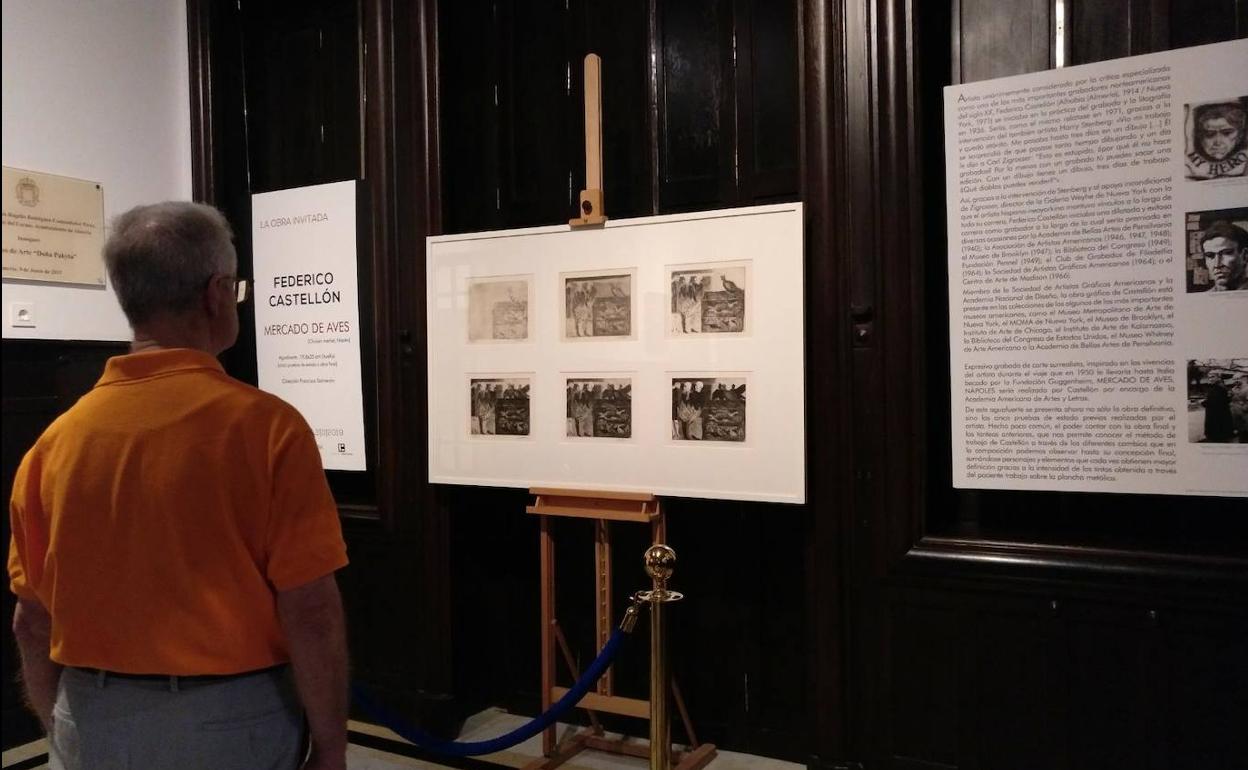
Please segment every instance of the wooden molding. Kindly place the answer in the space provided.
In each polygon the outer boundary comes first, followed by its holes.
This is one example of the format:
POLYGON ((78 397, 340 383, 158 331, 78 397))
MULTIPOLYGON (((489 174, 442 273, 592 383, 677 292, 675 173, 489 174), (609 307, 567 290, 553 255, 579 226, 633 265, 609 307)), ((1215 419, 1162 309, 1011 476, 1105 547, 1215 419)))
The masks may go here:
POLYGON ((1032 585, 1062 586, 1075 592, 1155 594, 1156 586, 1164 585, 1167 593, 1192 599, 1205 599, 1213 608, 1225 604, 1229 610, 1235 607, 1231 597, 1248 593, 1248 558, 1204 556, 1115 548, 1028 543, 928 535, 922 538, 908 551, 892 571, 895 579, 917 576, 937 577, 975 583, 985 580, 1017 579, 1032 585))
POLYGON ((216 199, 214 164, 212 71, 212 0, 187 0, 188 49, 192 175, 192 195, 197 202, 214 203, 216 199))

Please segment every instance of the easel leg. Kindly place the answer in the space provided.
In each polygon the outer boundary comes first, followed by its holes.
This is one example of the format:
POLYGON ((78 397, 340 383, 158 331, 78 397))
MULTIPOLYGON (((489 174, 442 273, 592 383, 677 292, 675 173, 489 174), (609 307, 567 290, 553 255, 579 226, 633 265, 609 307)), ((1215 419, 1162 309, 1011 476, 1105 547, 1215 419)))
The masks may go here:
MULTIPOLYGON (((579 679, 581 673, 575 662, 572 652, 564 634, 556 621, 553 625, 554 632, 565 661, 566 668, 574 680, 579 679)), ((594 710, 584 708, 591 723, 591 732, 595 735, 603 735, 603 729, 594 710)))
POLYGON ((690 749, 694 749, 698 748, 699 744, 680 690, 674 676, 671 679, 672 695, 688 739, 689 743, 690 749))
MULTIPOLYGON (((555 574, 554 545, 549 525, 549 517, 542 516, 540 530, 541 588, 541 642, 542 646, 541 677, 542 685, 541 700, 543 713, 551 707, 551 693, 555 683, 555 574)), ((556 742, 556 726, 552 725, 542 732, 543 755, 549 756, 554 753, 556 742)))
MULTIPOLYGON (((595 617, 597 649, 601 649, 607 644, 612 632, 613 614, 611 596, 611 536, 608 520, 598 520, 595 524, 595 584, 597 599, 595 617)), ((602 695, 611 695, 613 691, 613 683, 612 670, 609 668, 600 679, 597 686, 597 692, 602 695)))

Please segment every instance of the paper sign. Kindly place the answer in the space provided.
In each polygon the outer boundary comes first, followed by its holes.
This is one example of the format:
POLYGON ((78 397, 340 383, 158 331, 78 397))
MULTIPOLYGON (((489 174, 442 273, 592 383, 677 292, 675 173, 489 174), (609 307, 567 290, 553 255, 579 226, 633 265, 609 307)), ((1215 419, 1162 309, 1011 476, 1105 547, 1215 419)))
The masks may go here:
POLYGON ((325 469, 366 470, 366 460, 361 371, 357 261, 356 182, 342 182, 253 195, 252 200, 257 362, 259 387, 284 399, 298 409, 314 431, 325 469))

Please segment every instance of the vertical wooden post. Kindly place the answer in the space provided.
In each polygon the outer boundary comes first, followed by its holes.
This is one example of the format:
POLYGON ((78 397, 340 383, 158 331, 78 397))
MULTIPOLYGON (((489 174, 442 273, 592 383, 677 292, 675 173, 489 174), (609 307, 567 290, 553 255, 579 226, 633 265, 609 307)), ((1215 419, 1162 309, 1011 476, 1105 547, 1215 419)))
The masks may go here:
MULTIPOLYGON (((541 641, 542 647, 541 666, 542 688, 542 712, 548 710, 552 704, 552 690, 555 685, 555 567, 553 538, 550 530, 549 517, 542 516, 540 526, 541 596, 541 641)), ((553 725, 543 731, 543 753, 548 756, 553 753, 556 745, 556 727, 553 725)))
POLYGON ((603 195, 601 93, 601 58, 592 52, 585 57, 584 64, 585 159, 586 179, 579 200, 579 217, 568 220, 571 227, 581 227, 604 224, 606 220, 603 195))
POLYGON ((584 87, 586 188, 590 190, 601 190, 603 186, 602 177, 601 63, 601 58, 596 54, 591 53, 586 56, 584 62, 584 87))
MULTIPOLYGON (((605 647, 613 631, 613 614, 611 595, 611 542, 609 522, 603 518, 595 522, 595 576, 596 598, 595 619, 597 650, 605 647)), ((597 692, 602 695, 611 695, 613 691, 612 669, 608 668, 598 682, 597 692)))

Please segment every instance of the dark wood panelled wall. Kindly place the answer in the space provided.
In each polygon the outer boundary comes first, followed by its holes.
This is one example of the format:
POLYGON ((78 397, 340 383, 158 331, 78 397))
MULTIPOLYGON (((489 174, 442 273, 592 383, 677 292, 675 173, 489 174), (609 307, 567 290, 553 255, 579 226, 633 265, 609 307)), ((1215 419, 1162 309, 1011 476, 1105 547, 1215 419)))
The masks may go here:
MULTIPOLYGON (((108 357, 124 352, 127 346, 123 344, 90 342, 74 343, 9 340, 3 341, 3 429, 0 433, 3 438, 3 495, 6 502, 10 499, 14 475, 22 457, 46 427, 81 395, 91 388, 99 376, 108 357)), ((16 602, 15 597, 7 591, 7 577, 1 603, 4 620, 2 669, 4 673, 0 690, 0 719, 3 725, 3 745, 5 749, 35 739, 41 733, 37 721, 24 707, 16 681, 20 663, 15 642, 8 629, 16 602)), ((1 536, 7 550, 11 534, 9 519, 5 514, 1 536)))
MULTIPOLYGON (((1248 521, 1242 501, 1130 495, 961 491, 951 488, 941 88, 948 84, 1047 69, 1057 63, 1056 7, 1064 8, 1062 59, 1075 64, 1248 35, 1247 0, 633 0, 418 0, 189 0, 195 194, 223 208, 236 228, 244 271, 249 265, 250 192, 360 177, 369 191, 371 248, 364 256, 368 418, 378 469, 368 474, 332 474, 353 563, 341 576, 350 616, 354 675, 436 731, 489 704, 536 714, 538 703, 537 527, 521 490, 434 487, 426 483, 423 238, 430 234, 565 222, 582 183, 580 60, 588 50, 603 55, 606 212, 621 217, 800 199, 806 208, 808 498, 804 507, 669 500, 670 539, 680 555, 675 583, 691 597, 674 611, 674 666, 701 740, 822 768, 1242 768, 1248 748, 1248 521)), ((102 352, 84 345, 4 342, 5 475, 42 424, 90 383, 102 352), (40 377, 8 376, 15 363, 40 377)), ((590 529, 571 523, 558 527, 560 618, 582 663, 593 657, 590 529)), ((619 596, 640 586, 644 534, 620 526, 615 561, 619 596)), ((623 694, 644 695, 646 652, 637 644, 617 666, 623 694)), ((254 349, 244 342, 225 361, 235 375, 254 380, 254 349)), ((15 702, 5 690, 6 746, 15 702)), ((644 726, 622 720, 610 726, 636 733, 644 726)))

